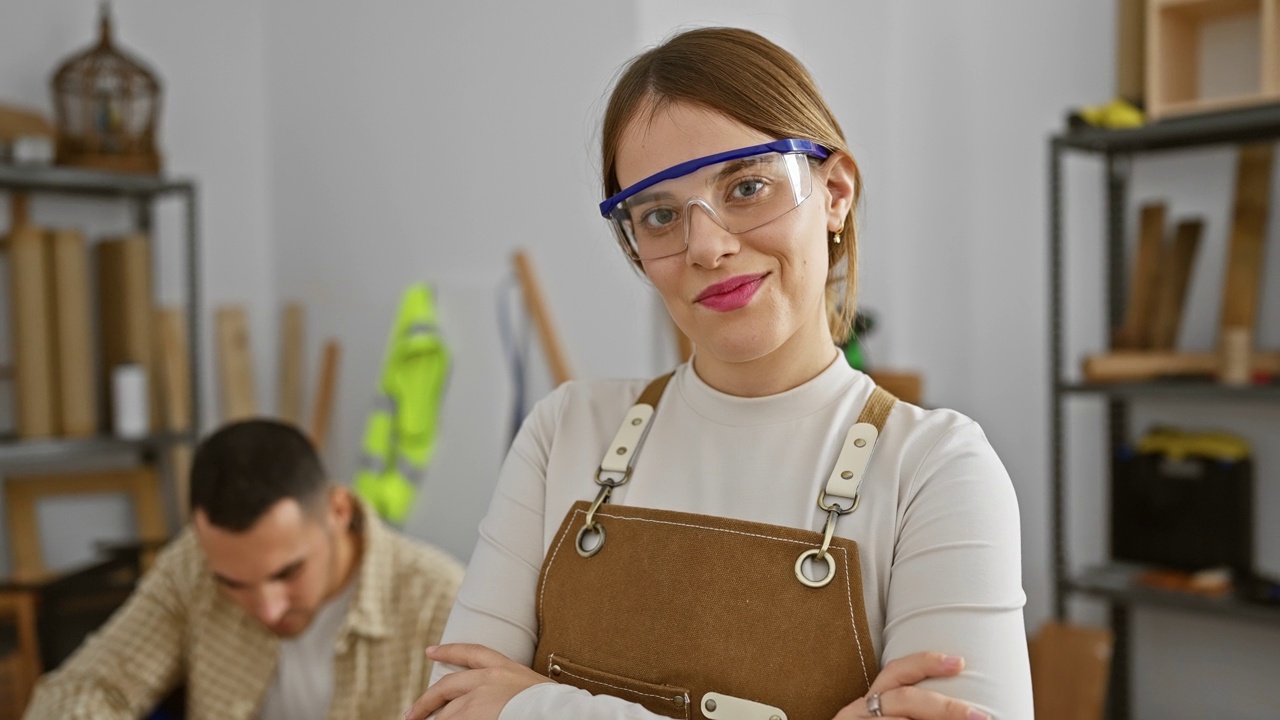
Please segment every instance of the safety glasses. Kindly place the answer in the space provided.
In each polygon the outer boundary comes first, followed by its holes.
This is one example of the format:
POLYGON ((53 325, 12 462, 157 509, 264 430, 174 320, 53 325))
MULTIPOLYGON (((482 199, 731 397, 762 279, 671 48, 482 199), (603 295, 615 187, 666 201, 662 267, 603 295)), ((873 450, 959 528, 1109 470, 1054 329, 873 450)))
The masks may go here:
POLYGON ((765 144, 732 150, 684 162, 641 180, 601 203, 600 214, 610 220, 618 240, 628 254, 635 260, 652 260, 679 254, 687 248, 690 216, 694 206, 698 206, 718 225, 729 233, 738 234, 758 228, 788 213, 808 198, 812 191, 811 158, 821 161, 830 155, 826 149, 809 140, 785 139, 765 144))

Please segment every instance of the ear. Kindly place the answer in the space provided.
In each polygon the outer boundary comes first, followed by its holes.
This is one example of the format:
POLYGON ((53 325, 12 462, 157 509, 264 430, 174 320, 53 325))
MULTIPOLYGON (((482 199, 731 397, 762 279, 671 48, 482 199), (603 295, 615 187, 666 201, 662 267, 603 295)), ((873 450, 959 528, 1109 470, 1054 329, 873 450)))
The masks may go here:
POLYGON ((332 527, 336 529, 345 530, 350 527, 355 510, 354 507, 355 499, 346 487, 334 486, 329 491, 327 514, 332 527))
POLYGON ((856 164, 848 154, 838 151, 824 163, 822 176, 827 192, 827 204, 828 230, 834 232, 842 229, 856 199, 858 190, 858 174, 856 164))

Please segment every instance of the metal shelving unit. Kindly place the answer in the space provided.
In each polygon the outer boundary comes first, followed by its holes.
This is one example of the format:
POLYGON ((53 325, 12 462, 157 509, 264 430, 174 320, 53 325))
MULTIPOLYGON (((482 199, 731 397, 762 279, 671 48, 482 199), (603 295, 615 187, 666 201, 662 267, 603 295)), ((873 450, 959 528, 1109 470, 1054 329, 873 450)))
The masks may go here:
POLYGON ((197 190, 193 180, 56 167, 28 167, 0 165, 0 191, 10 195, 33 194, 116 199, 131 205, 136 230, 150 236, 153 228, 154 204, 161 199, 174 198, 183 205, 187 340, 191 360, 189 373, 192 431, 184 433, 157 433, 138 440, 126 440, 107 435, 83 439, 51 439, 29 440, 0 436, 0 471, 16 466, 84 461, 109 453, 132 452, 151 460, 167 445, 193 442, 199 433, 200 403, 199 383, 200 291, 197 190))
POLYGON ((1209 598, 1148 588, 1136 584, 1131 567, 1118 564, 1074 572, 1068 560, 1066 535, 1065 404, 1071 397, 1096 397, 1106 401, 1108 447, 1113 449, 1129 438, 1129 404, 1142 398, 1255 402, 1280 400, 1280 386, 1233 388, 1196 380, 1105 384, 1075 382, 1066 377, 1064 325, 1063 160, 1068 151, 1101 157, 1105 187, 1105 254, 1107 327, 1113 331, 1123 323, 1125 288, 1125 210, 1132 158, 1141 153, 1280 139, 1280 104, 1180 118, 1129 130, 1092 129, 1055 135, 1049 142, 1049 195, 1051 374, 1051 516, 1054 571, 1054 607, 1057 618, 1065 620, 1067 598, 1075 593, 1101 598, 1108 602, 1115 641, 1107 716, 1116 720, 1130 718, 1129 612, 1135 605, 1280 625, 1280 607, 1262 605, 1235 598, 1209 598))

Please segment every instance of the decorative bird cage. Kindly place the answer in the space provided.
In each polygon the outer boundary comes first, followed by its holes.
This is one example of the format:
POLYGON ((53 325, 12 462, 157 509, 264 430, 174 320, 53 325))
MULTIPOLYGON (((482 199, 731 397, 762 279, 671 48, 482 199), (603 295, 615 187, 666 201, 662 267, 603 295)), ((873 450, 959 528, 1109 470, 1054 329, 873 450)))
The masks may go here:
POLYGON ((156 174, 161 170, 161 159, 156 142, 161 94, 160 81, 144 64, 114 45, 112 38, 109 2, 101 5, 100 37, 96 45, 71 57, 59 67, 52 80, 57 137, 57 163, 115 171, 156 174))

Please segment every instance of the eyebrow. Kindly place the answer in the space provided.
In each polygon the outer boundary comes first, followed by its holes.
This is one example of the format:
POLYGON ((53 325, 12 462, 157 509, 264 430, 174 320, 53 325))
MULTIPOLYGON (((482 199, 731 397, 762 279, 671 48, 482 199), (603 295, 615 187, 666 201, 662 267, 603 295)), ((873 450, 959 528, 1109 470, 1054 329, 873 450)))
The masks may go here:
MULTIPOLYGON (((299 569, 305 562, 306 558, 300 558, 289 563, 267 577, 268 581, 280 580, 284 579, 299 569)), ((221 584, 233 589, 239 589, 247 587, 251 584, 229 578, 215 572, 213 573, 215 580, 221 584)))
POLYGON ((756 165, 760 165, 773 161, 766 155, 756 155, 727 162, 721 170, 713 177, 708 179, 707 185, 714 184, 746 167, 756 165))

